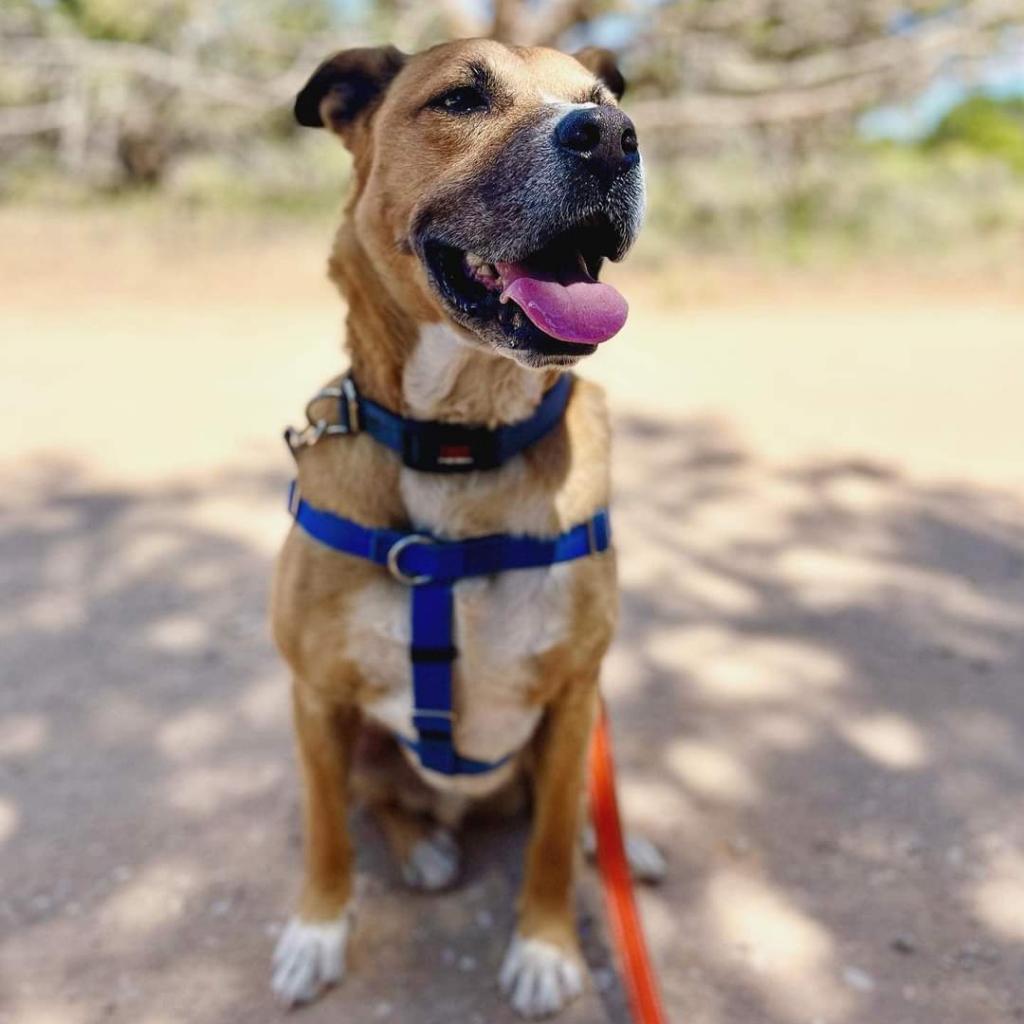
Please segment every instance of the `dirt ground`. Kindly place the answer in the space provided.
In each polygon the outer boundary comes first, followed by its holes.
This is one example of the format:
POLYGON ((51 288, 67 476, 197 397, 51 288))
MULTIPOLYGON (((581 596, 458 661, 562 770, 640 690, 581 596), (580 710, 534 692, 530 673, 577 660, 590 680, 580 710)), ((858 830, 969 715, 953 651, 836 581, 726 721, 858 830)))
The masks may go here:
MULTIPOLYGON (((623 570, 624 620, 606 671, 627 817, 669 852, 671 878, 641 901, 673 1024, 997 1024, 1024 1019, 1024 402, 1024 301, 978 282, 895 282, 877 277, 775 279, 682 266, 672 279, 623 276, 636 311, 628 328, 586 368, 609 387, 616 416, 616 526, 623 570)), ((118 216, 0 214, 0 833, 0 1021, 21 1024, 262 1024, 283 1019, 268 993, 268 957, 298 880, 298 792, 291 753, 285 674, 270 645, 264 618, 271 558, 287 526, 282 493, 290 468, 278 429, 298 419, 306 396, 339 366, 340 307, 321 275, 329 230, 182 225, 159 219, 125 225, 118 216)), ((359 820, 361 910, 348 981, 295 1021, 503 1024, 514 1019, 496 997, 494 976, 510 926, 523 823, 479 827, 471 834, 464 887, 440 897, 406 895, 372 828, 359 820)), ((593 984, 566 1022, 625 1021, 589 874, 579 899, 593 984)))

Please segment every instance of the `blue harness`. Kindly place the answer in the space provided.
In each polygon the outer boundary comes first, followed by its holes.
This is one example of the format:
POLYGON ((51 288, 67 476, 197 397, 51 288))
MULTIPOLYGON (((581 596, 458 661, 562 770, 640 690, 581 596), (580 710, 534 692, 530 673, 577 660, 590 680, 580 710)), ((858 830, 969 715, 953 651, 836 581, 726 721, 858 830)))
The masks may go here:
MULTIPOLYGON (((309 536, 331 549, 385 566, 394 579, 411 589, 411 647, 415 739, 398 736, 425 768, 448 776, 484 774, 500 767, 514 755, 509 754, 495 762, 478 761, 459 755, 454 744, 453 729, 455 717, 452 687, 452 666, 459 653, 454 641, 453 588, 456 581, 510 570, 547 567, 606 551, 612 542, 607 510, 554 538, 544 538, 499 534, 458 541, 445 540, 425 533, 368 527, 306 503, 293 482, 289 496, 289 509, 297 525, 309 536)), ((316 397, 338 398, 344 410, 337 425, 311 421, 312 435, 285 433, 291 450, 333 434, 355 434, 361 428, 403 456, 404 463, 422 471, 457 472, 483 468, 495 468, 548 433, 562 417, 571 387, 571 378, 562 376, 529 419, 498 430, 405 419, 358 395, 349 376, 338 389, 327 389, 316 397), (459 459, 470 458, 471 464, 441 462, 454 446, 460 448, 459 459)))
POLYGON ((423 472, 440 473, 461 473, 498 468, 543 438, 562 420, 572 389, 572 378, 564 373, 544 396, 534 413, 527 420, 495 429, 460 424, 417 420, 402 417, 360 394, 351 376, 344 377, 339 387, 326 387, 311 399, 306 410, 309 425, 302 433, 288 427, 284 437, 291 449, 315 443, 325 436, 351 435, 364 432, 399 455, 406 467, 423 472), (337 402, 338 423, 312 417, 311 407, 322 398, 337 402))

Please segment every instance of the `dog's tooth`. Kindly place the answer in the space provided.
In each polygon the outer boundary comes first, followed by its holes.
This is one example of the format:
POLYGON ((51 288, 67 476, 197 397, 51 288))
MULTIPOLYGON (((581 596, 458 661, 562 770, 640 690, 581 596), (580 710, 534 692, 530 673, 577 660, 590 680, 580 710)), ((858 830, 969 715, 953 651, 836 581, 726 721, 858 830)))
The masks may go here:
POLYGON ((471 252, 466 252, 465 257, 466 262, 471 268, 478 269, 484 264, 483 258, 476 254, 471 252))

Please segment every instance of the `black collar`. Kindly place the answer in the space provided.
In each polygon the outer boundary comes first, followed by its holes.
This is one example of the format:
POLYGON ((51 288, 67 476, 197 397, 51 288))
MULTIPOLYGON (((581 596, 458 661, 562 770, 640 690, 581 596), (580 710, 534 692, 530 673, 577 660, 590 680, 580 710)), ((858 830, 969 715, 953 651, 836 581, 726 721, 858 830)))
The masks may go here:
POLYGON ((434 473, 461 473, 498 468, 548 434, 562 420, 572 389, 573 377, 563 373, 528 419, 495 429, 461 424, 419 420, 402 417, 360 394, 351 375, 344 377, 340 386, 322 390, 312 401, 329 398, 338 401, 339 419, 336 424, 310 418, 310 427, 300 433, 289 429, 284 436, 291 450, 314 443, 325 436, 350 435, 364 432, 399 455, 407 468, 434 473))

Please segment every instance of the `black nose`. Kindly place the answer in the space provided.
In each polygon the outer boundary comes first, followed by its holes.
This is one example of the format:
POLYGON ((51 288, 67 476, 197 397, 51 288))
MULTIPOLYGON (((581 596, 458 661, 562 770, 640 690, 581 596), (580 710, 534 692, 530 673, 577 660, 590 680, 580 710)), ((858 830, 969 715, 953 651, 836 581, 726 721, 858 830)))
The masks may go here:
POLYGON ((555 130, 555 139, 561 149, 587 161, 602 176, 612 176, 625 172, 639 163, 638 144, 635 129, 630 119, 619 108, 608 106, 591 106, 576 109, 564 116, 558 123, 555 130))

